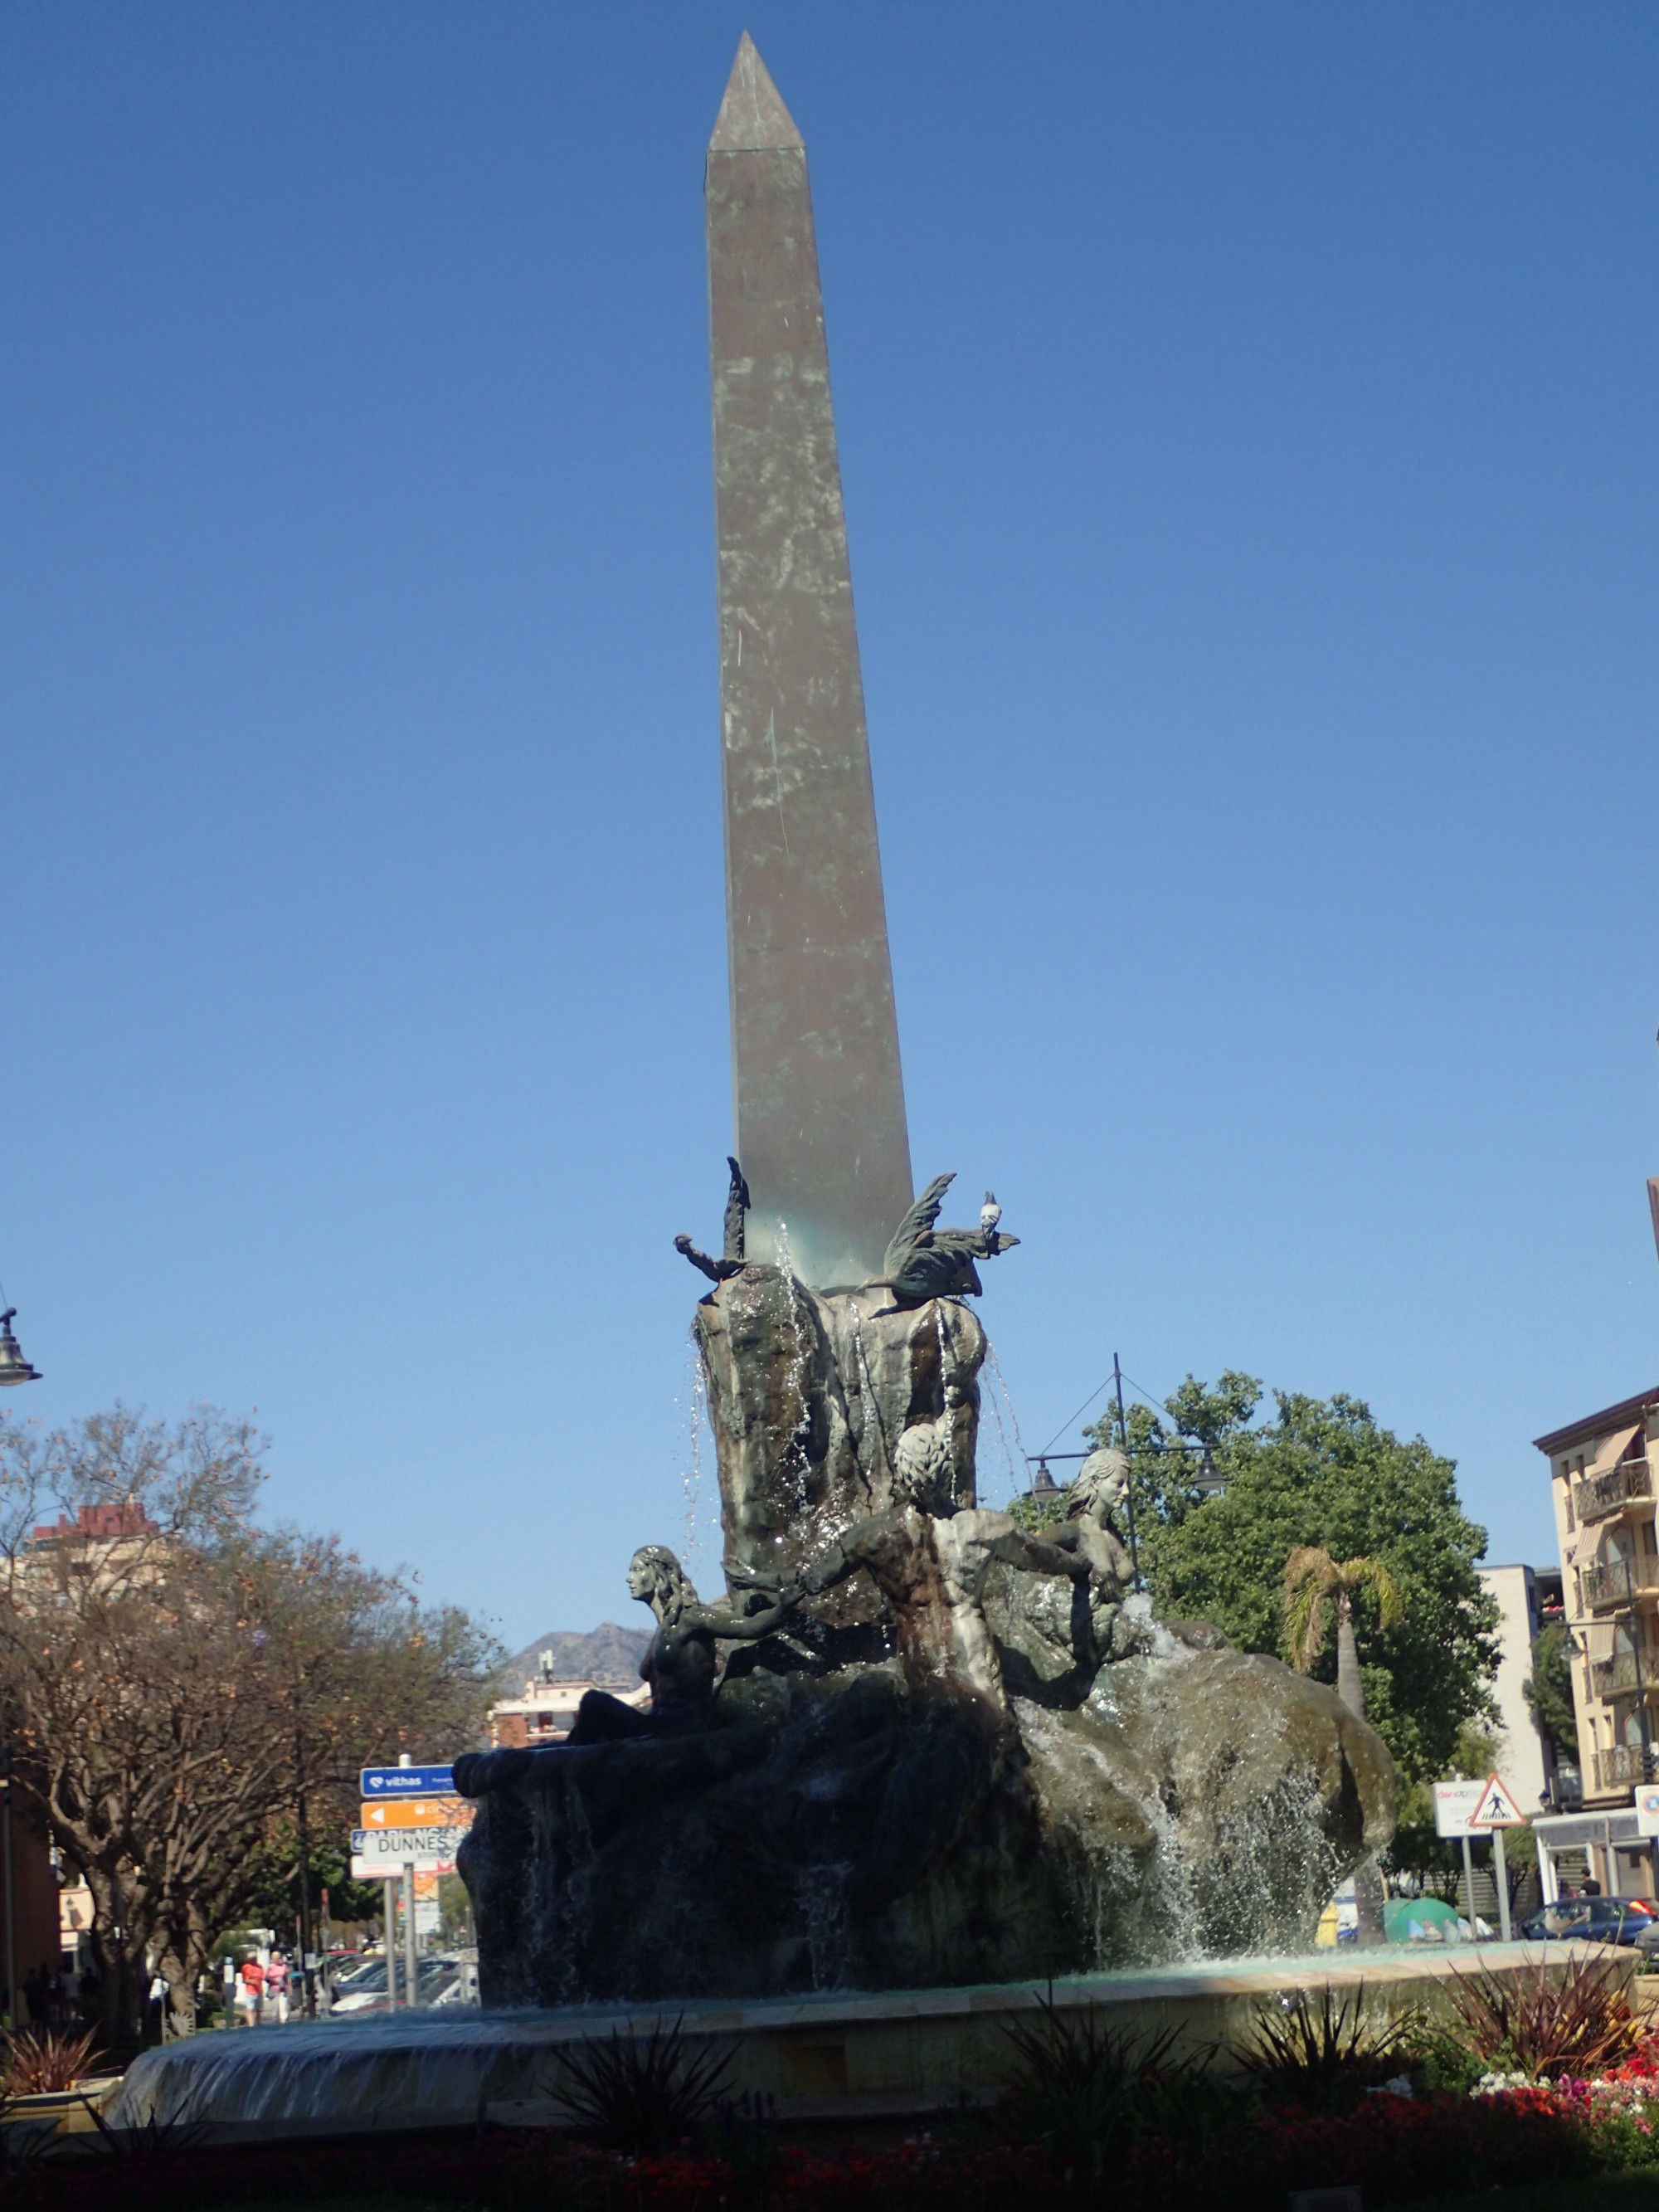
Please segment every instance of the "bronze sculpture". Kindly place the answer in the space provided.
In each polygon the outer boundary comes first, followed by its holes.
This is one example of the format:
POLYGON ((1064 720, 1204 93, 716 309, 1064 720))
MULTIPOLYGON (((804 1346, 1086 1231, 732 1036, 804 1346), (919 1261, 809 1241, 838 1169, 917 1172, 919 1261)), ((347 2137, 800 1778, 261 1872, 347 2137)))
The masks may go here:
POLYGON ((994 1257, 1018 1245, 1019 1238, 998 1231, 994 1224, 973 1231, 936 1227, 944 1194, 956 1177, 951 1170, 934 1178, 902 1218, 888 1246, 882 1274, 871 1278, 865 1287, 888 1288, 897 1309, 917 1307, 935 1297, 982 1295, 983 1286, 973 1261, 994 1257))
POLYGON ((601 1690, 591 1689, 583 1695, 567 1745, 572 1748, 637 1736, 684 1734, 708 1726, 713 1719, 718 1664, 716 1639, 750 1642, 771 1634, 781 1626, 794 1600, 784 1593, 749 1610, 737 1611, 703 1603, 674 1552, 653 1544, 636 1550, 627 1573, 629 1595, 649 1606, 659 1624, 639 1670, 653 1691, 648 1715, 601 1690))

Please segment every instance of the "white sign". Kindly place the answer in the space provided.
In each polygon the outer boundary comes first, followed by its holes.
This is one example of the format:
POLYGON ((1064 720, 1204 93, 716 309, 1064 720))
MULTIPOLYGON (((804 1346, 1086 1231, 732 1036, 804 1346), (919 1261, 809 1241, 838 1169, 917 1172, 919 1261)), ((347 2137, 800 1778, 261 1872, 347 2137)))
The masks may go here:
POLYGON ((1527 1816, 1518 1805, 1512 1793, 1498 1775, 1494 1773, 1481 1785, 1482 1794, 1477 1808, 1468 1816, 1471 1829, 1481 1832, 1499 1829, 1527 1826, 1527 1816))
POLYGON ((417 1872, 447 1873, 454 1872, 456 1850, 467 1832, 466 1826, 448 1826, 418 1829, 356 1829, 352 1835, 352 1878, 356 1880, 386 1879, 400 1875, 405 1867, 412 1865, 417 1872))
POLYGON ((1659 1785, 1648 1784, 1637 1787, 1634 1796, 1638 1832, 1644 1836, 1659 1836, 1659 1785))
POLYGON ((1437 1835, 1446 1838, 1469 1837, 1479 1832, 1471 1825, 1470 1815, 1478 1809, 1488 1785, 1480 1781, 1437 1782, 1432 1785, 1437 1835))

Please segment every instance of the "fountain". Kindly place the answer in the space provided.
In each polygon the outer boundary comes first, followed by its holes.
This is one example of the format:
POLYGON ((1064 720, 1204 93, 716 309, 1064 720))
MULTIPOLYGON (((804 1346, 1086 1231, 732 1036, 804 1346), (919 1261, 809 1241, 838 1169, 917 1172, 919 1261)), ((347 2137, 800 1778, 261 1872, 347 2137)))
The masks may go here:
POLYGON ((717 1460, 726 1589, 705 1603, 672 1550, 648 1543, 634 1557, 629 1587, 654 1613, 649 1715, 590 1692, 568 1744, 464 1757, 454 1781, 479 1807, 459 1862, 476 1907, 484 2011, 200 2037, 140 2057, 122 2087, 116 2124, 179 2118, 251 2131, 422 2126, 555 2116, 562 2048, 623 2024, 682 2017, 687 2034, 732 2041, 741 2087, 777 2095, 785 2118, 918 2112, 987 2092, 1006 2060, 1001 2024, 1037 2001, 1107 2006, 1201 2044, 1223 2043, 1264 1994, 1316 1979, 1420 1994, 1449 1960, 1305 1955, 1331 1890, 1389 1836, 1394 1779, 1382 1742, 1328 1691, 1196 1624, 1154 1621, 1124 1545, 1127 1462, 1105 1449, 1085 1463, 1062 1525, 1035 1533, 980 1504, 975 1456, 987 1337, 969 1302, 1015 1244, 988 1194, 976 1228, 940 1226, 949 1175, 914 1198, 805 149, 746 36, 709 147, 708 194, 714 385, 726 867, 738 1133, 719 1255, 674 1241, 708 1283, 693 1329, 717 1460))
POLYGON ((726 1250, 717 1260, 678 1240, 714 1284, 696 1313, 718 1465, 728 1590, 719 1605, 702 1604, 670 1552, 638 1554, 629 1583, 656 1614, 648 1717, 591 1693, 567 1746, 477 1754, 457 1762, 456 1786, 480 1804, 459 1862, 475 1902, 484 2002, 513 2006, 771 1997, 1028 1980, 1306 1948, 1332 1888, 1389 1833, 1393 1776, 1381 1741, 1328 1691, 1196 1624, 1156 1624, 1133 1585, 1122 1518, 1127 1462, 1109 1449, 1085 1462, 1063 1527, 1034 1534, 977 1503, 975 1460, 986 1335, 966 1297, 1016 1240, 997 1231, 941 1229, 942 1176, 897 1224, 878 1275, 860 1287, 820 1290, 744 1254, 746 1208, 728 1206, 726 1250))

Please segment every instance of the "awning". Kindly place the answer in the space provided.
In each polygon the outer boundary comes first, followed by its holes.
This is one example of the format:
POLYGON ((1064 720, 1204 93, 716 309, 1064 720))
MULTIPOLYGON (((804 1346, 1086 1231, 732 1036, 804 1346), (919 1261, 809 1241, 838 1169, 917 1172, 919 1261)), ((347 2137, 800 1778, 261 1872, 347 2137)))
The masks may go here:
POLYGON ((1530 1822, 1530 1832, 1541 1846, 1552 1850, 1592 1843, 1603 1845, 1635 1844, 1641 1841, 1634 1807, 1605 1813, 1541 1816, 1530 1822))
POLYGON ((1644 1422, 1638 1421, 1619 1431, 1604 1442, 1601 1450, 1595 1463, 1587 1468, 1582 1480, 1589 1480, 1611 1472, 1623 1459, 1629 1446, 1634 1438, 1644 1432, 1644 1422))

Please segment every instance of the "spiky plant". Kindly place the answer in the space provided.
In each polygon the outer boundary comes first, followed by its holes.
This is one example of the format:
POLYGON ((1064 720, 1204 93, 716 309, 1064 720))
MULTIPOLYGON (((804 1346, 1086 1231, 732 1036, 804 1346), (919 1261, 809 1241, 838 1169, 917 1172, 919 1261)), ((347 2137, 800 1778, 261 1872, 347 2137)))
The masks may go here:
POLYGON ((1042 2144, 1054 2165, 1079 2187, 1094 2188, 1102 2182, 1110 2157, 1146 2129, 1152 2107, 1195 2077, 1200 2058, 1171 2059, 1178 2029, 1171 2027, 1148 2036, 1115 2027, 1094 2006, 1061 2008, 1038 1993, 1034 2019, 1012 2022, 1003 2029, 1017 2058, 997 2106, 997 2124, 1015 2142, 1042 2144))
POLYGON ((1472 2049, 1482 2061, 1553 2080, 1564 2074, 1589 2077, 1632 2056, 1646 2039, 1646 2024, 1637 2015, 1627 1991, 1627 1961, 1616 1957, 1604 1961, 1573 1959, 1564 1966, 1546 1964, 1499 1978, 1485 1971, 1454 1976, 1449 1991, 1472 2049))
POLYGON ((1364 1693, 1353 1624, 1354 1600, 1368 1590, 1376 1602, 1380 1626, 1392 1628, 1402 1616, 1403 1606, 1397 1587, 1382 1562, 1362 1556, 1338 1563, 1323 1547, 1304 1546, 1293 1551, 1284 1570, 1284 1644, 1291 1666, 1299 1673, 1310 1673, 1324 1649, 1329 1619, 1334 1612, 1336 1626, 1338 1695, 1355 1717, 1364 1718, 1364 1693))
POLYGON ((1322 1990, 1316 2005, 1304 1989, 1259 2012, 1250 2039, 1235 2053, 1239 2064, 1270 2098, 1317 2109, 1339 2107, 1382 2080, 1396 2063, 1410 2024, 1406 2019, 1378 2019, 1366 2011, 1363 1983, 1347 1997, 1338 1999, 1328 1984, 1322 1990))
POLYGON ((0 2071, 7 2094, 15 2097, 70 2090, 94 2071, 96 2034, 92 2030, 78 2034, 46 2027, 33 2027, 0 2037, 0 2071))
POLYGON ((562 2054, 565 2078, 557 2093, 578 2134, 628 2157, 663 2155, 702 2130, 727 2087, 733 2055, 712 2047, 693 2051, 686 2044, 681 2015, 671 2029, 659 2025, 644 2036, 614 2031, 610 2038, 568 2046, 562 2054))

